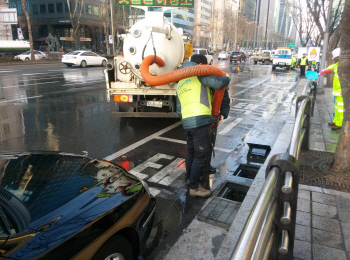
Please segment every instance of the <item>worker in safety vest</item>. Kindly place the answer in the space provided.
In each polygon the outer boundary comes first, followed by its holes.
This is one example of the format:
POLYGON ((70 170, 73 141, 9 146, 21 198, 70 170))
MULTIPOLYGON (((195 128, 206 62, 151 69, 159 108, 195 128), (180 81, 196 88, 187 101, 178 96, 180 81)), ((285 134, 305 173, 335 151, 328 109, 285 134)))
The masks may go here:
POLYGON ((292 58, 291 68, 295 68, 297 62, 297 58, 296 55, 293 55, 292 58))
POLYGON ((304 53, 302 58, 300 59, 299 60, 300 72, 300 76, 301 78, 305 78, 305 70, 308 63, 308 59, 306 55, 306 53, 304 53))
MULTIPOLYGON (((211 76, 205 77, 195 76, 179 81, 177 88, 177 106, 176 110, 182 120, 182 124, 185 132, 187 143, 186 168, 186 174, 189 181, 191 196, 208 197, 211 195, 211 191, 206 189, 200 184, 200 180, 203 173, 206 160, 208 154, 211 150, 210 128, 213 122, 213 119, 211 114, 212 106, 213 94, 212 90, 217 90, 229 86, 230 78, 226 76, 222 77, 211 76)), ((207 64, 207 58, 203 55, 196 54, 191 56, 191 62, 185 62, 181 68, 189 67, 203 64, 207 64)), ((227 118, 230 108, 230 99, 226 90, 221 107, 220 114, 227 118)))
POLYGON ((323 75, 327 73, 332 73, 334 74, 333 85, 333 95, 335 98, 334 115, 334 119, 333 121, 328 123, 328 125, 332 126, 332 130, 336 130, 341 129, 343 121, 343 114, 344 110, 343 105, 343 99, 342 95, 341 86, 338 75, 338 61, 340 54, 340 48, 336 48, 332 53, 332 57, 335 63, 329 66, 324 70, 320 72, 320 75, 323 75))

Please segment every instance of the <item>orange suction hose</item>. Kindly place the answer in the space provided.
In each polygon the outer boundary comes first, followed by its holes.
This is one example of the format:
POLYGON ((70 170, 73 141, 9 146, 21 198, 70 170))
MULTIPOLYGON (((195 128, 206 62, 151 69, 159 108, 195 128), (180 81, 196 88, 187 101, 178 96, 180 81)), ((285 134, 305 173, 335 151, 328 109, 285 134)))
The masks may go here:
MULTIPOLYGON (((154 55, 150 55, 145 58, 142 62, 140 71, 143 79, 146 83, 152 86, 158 86, 167 84, 182 80, 183 79, 195 76, 216 76, 221 77, 227 75, 223 71, 216 67, 215 66, 207 65, 194 66, 186 68, 180 69, 158 76, 154 76, 149 73, 149 66, 153 63, 154 59, 154 55)), ((214 96, 212 106, 212 115, 215 116, 219 115, 222 99, 224 95, 225 89, 216 90, 214 96)), ((165 65, 164 61, 160 57, 156 56, 155 64, 159 67, 163 67, 165 65)))

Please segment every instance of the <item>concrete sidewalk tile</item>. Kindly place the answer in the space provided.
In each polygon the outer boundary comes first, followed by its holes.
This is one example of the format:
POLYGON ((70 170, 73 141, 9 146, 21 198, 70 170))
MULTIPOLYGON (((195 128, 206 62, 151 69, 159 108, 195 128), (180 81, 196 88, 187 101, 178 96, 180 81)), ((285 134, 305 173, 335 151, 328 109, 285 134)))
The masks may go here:
POLYGON ((301 184, 299 184, 299 190, 305 190, 310 191, 310 186, 301 184))
POLYGON ((322 193, 323 193, 322 188, 313 186, 309 186, 311 191, 322 193))
POLYGON ((313 214, 322 216, 330 218, 336 218, 337 216, 337 208, 332 206, 327 205, 315 202, 313 202, 312 205, 312 212, 313 214))
POLYGON ((311 221, 310 220, 310 213, 305 212, 301 211, 297 211, 296 218, 296 224, 307 226, 310 226, 311 221))
POLYGON ((309 149, 312 150, 321 150, 319 149, 325 150, 326 148, 326 146, 324 142, 325 141, 319 142, 311 140, 310 140, 310 145, 309 149))
POLYGON ((323 230, 336 233, 341 233, 340 224, 338 220, 334 219, 326 218, 321 216, 313 215, 312 216, 312 227, 315 228, 322 230, 323 230))
POLYGON ((333 206, 337 206, 336 200, 334 196, 320 193, 318 192, 312 192, 312 199, 313 201, 328 205, 333 206))
POLYGON ((342 232, 345 238, 348 238, 346 237, 350 238, 350 222, 348 222, 340 221, 342 232))
POLYGON ((323 187, 322 191, 323 189, 323 193, 335 196, 339 196, 345 198, 350 199, 350 193, 333 190, 328 189, 324 189, 323 187))
POLYGON ((314 228, 312 232, 313 234, 313 244, 316 244, 339 249, 344 249, 343 241, 342 238, 341 234, 338 234, 326 231, 315 229, 314 228))
POLYGON ((296 258, 303 260, 311 260, 311 243, 305 241, 301 241, 296 239, 294 241, 294 245, 293 256, 296 258))
POLYGON ((298 193, 298 198, 304 199, 306 200, 310 200, 310 191, 303 190, 299 190, 298 193))
POLYGON ((344 221, 350 221, 350 199, 345 198, 338 196, 336 198, 338 209, 339 220, 344 221))
POLYGON ((310 201, 308 200, 306 200, 298 198, 297 205, 297 210, 305 212, 310 212, 310 201))
POLYGON ((347 251, 350 252, 350 238, 348 237, 344 237, 345 246, 347 251))
POLYGON ((313 247, 313 259, 318 260, 345 260, 347 259, 345 251, 320 245, 314 244, 313 247))
POLYGON ((295 230, 295 239, 311 242, 311 228, 306 226, 298 225, 296 225, 295 230))

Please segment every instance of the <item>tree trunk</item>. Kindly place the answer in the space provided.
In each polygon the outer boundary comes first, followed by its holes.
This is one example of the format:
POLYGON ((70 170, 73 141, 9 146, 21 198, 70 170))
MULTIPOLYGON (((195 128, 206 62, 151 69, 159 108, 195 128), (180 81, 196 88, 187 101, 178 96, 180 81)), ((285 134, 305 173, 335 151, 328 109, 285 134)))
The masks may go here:
POLYGON ((33 41, 32 34, 31 24, 29 14, 26 8, 25 4, 25 0, 21 0, 22 6, 22 8, 25 14, 28 28, 29 39, 30 45, 31 57, 31 61, 33 61, 35 60, 34 53, 33 41))
POLYGON ((350 75, 350 25, 350 1, 345 1, 344 7, 342 15, 340 22, 340 35, 341 33, 340 43, 341 53, 339 61, 339 67, 338 71, 341 84, 342 93, 344 105, 344 116, 342 129, 339 138, 335 154, 333 165, 333 169, 337 170, 348 171, 350 170, 350 142, 349 138, 350 132, 350 75))

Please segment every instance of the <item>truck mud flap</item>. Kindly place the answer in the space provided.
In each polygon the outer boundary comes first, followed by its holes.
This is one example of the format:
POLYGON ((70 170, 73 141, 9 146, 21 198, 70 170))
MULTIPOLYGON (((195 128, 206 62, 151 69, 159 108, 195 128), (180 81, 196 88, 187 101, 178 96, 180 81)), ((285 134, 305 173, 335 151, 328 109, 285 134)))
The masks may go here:
POLYGON ((168 113, 164 112, 113 112, 113 116, 116 117, 133 117, 152 118, 179 118, 177 113, 175 112, 168 113))

